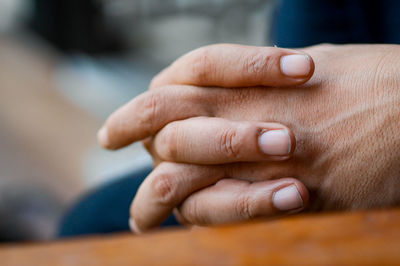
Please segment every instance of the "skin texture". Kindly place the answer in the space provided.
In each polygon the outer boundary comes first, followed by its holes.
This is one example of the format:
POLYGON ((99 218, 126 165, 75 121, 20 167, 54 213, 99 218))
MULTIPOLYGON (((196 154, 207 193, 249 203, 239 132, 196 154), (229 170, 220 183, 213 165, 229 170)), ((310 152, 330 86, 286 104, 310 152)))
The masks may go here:
MULTIPOLYGON (((113 114, 99 133, 99 141, 105 147, 115 149, 155 133, 168 122, 209 112, 205 96, 199 103, 199 88, 168 86, 168 82, 187 83, 214 84, 220 86, 228 84, 245 85, 261 84, 270 85, 297 85, 306 82, 312 75, 314 68, 313 62, 309 56, 299 51, 267 47, 250 47, 234 45, 217 45, 196 50, 182 57, 156 77, 151 87, 152 91, 137 97, 113 114), (184 98, 193 103, 189 111, 187 103, 176 105, 171 109, 171 105, 162 101, 168 97, 168 103, 174 102, 173 98, 183 103, 184 98), (215 73, 214 68, 219 65, 218 69, 224 67, 225 72, 215 73), (227 59, 220 63, 221 54, 227 59), (236 75, 226 75, 228 70, 236 75), (232 53, 238 57, 231 57, 232 53)), ((183 208, 180 215, 176 212, 183 222, 198 224, 210 224, 240 221, 261 216, 274 216, 301 211, 308 204, 308 191, 302 183, 292 178, 284 178, 277 180, 254 183, 244 180, 234 180, 235 174, 230 166, 222 165, 215 167, 197 167, 193 165, 158 163, 154 156, 157 167, 141 186, 132 205, 132 214, 131 227, 136 232, 150 229, 161 223, 179 203, 192 193, 202 188, 215 185, 215 190, 210 190, 212 196, 221 200, 214 201, 212 213, 207 206, 207 200, 199 200, 201 211, 191 212, 192 208, 183 208)), ((197 163, 223 163, 244 160, 280 161, 290 158, 295 148, 295 139, 289 128, 276 123, 263 123, 248 121, 237 122, 218 118, 206 118, 206 127, 196 127, 202 124, 202 118, 192 118, 190 128, 202 133, 203 138, 199 138, 196 144, 203 151, 207 149, 208 153, 201 152, 190 157, 197 163), (265 135, 274 136, 272 145, 266 143, 265 135), (276 135, 284 136, 283 140, 277 141, 276 135)), ((166 126, 163 134, 158 135, 157 140, 169 144, 173 142, 183 147, 194 143, 184 141, 184 137, 174 133, 174 127, 180 124, 175 122, 166 126)), ((174 149, 166 149, 164 155, 175 156, 174 149)), ((208 90, 203 90, 204 96, 208 95, 208 90)), ((200 193, 200 197, 208 195, 200 193)), ((189 159, 184 156, 182 160, 189 159)), ((151 143, 151 138, 146 141, 151 143)))
MULTIPOLYGON (((296 137, 296 149, 291 158, 285 161, 265 161, 259 160, 243 162, 240 158, 233 164, 232 154, 218 157, 218 163, 226 161, 224 178, 230 177, 249 184, 255 184, 290 176, 304 183, 311 193, 311 197, 309 210, 342 210, 392 206, 400 204, 400 158, 399 118, 400 114, 399 63, 400 51, 399 46, 381 45, 356 45, 338 46, 325 45, 303 49, 315 61, 315 74, 306 84, 282 88, 256 86, 257 78, 252 82, 246 81, 250 88, 220 88, 229 83, 213 84, 219 88, 205 88, 183 85, 165 85, 169 83, 168 75, 174 76, 173 65, 157 77, 153 83, 152 89, 153 93, 162 93, 168 90, 181 95, 179 113, 189 113, 189 117, 179 117, 175 120, 198 116, 209 117, 220 117, 230 121, 248 121, 275 122, 286 125, 296 137)), ((227 198, 231 195, 238 195, 238 191, 246 192, 249 188, 238 190, 239 185, 232 185, 231 180, 226 184, 218 182, 194 193, 175 203, 180 212, 178 216, 190 223, 199 224, 209 224, 233 221, 238 221, 237 215, 228 216, 234 211, 229 210, 222 215, 213 211, 211 200, 219 198, 211 195, 222 195, 227 198), (211 220, 217 216, 229 217, 224 219, 211 220)), ((180 146, 176 143, 158 142, 157 137, 145 141, 147 147, 158 163, 166 160, 174 162, 175 166, 185 163, 202 163, 193 159, 201 157, 202 150, 198 148, 191 150, 189 145, 180 146), (159 150, 174 151, 167 156, 159 150), (161 145, 176 145, 167 147, 161 145)), ((185 143, 196 143, 201 132, 190 129, 182 120, 179 133, 185 136, 185 143)), ((177 107, 176 103, 178 96, 169 101, 168 95, 163 94, 163 102, 170 105, 171 110, 177 107)), ((131 214, 135 219, 147 220, 141 216, 134 199, 131 214)), ((209 54, 207 61, 217 61, 223 64, 223 57, 210 59, 209 54)), ((207 80, 207 71, 203 71, 200 80, 207 80)), ((222 77, 233 77, 236 73, 230 73, 222 77)), ((199 166, 199 172, 210 165, 199 166)), ((145 225, 144 229, 154 227, 156 223, 149 226, 145 225)), ((211 84, 198 82, 200 86, 211 84)), ((118 120, 120 114, 111 119, 118 120)), ((170 78, 175 84, 180 82, 170 78)), ((158 134, 163 135, 163 128, 158 134)), ((207 125, 206 118, 202 124, 207 125)), ((224 206, 230 206, 228 201, 224 206)), ((253 214, 246 217, 253 218, 253 214)))

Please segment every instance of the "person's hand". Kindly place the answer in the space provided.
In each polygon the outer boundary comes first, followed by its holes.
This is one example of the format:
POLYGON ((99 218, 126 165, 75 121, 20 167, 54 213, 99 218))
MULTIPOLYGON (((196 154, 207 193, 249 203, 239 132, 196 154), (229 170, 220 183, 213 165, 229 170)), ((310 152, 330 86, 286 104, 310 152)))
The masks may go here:
MULTIPOLYGON (((268 85, 297 85, 303 83, 309 79, 313 72, 313 62, 307 55, 294 51, 275 48, 260 48, 233 46, 228 47, 243 59, 231 57, 231 51, 224 46, 215 46, 212 50, 204 48, 191 53, 177 61, 170 69, 181 74, 182 80, 175 81, 178 75, 174 75, 175 83, 197 83, 201 81, 203 85, 233 85, 240 86, 261 84, 268 85), (209 51, 211 58, 217 55, 225 55, 226 61, 232 60, 221 75, 212 77, 208 74, 210 69, 203 70, 208 80, 201 77, 198 67, 192 67, 197 63, 200 68, 204 61, 204 51, 209 51), (178 62, 186 62, 188 67, 178 70, 183 65, 178 62), (230 71, 236 75, 231 77, 226 74, 230 71), (258 77, 254 75, 257 71, 258 77)), ((295 147, 295 139, 288 128, 278 124, 268 123, 236 123, 237 127, 233 132, 232 127, 236 124, 228 121, 214 119, 206 122, 206 132, 203 132, 203 143, 210 148, 209 156, 203 157, 209 162, 218 163, 218 157, 234 156, 230 161, 259 161, 284 160, 290 157, 295 147), (237 139, 241 137, 240 145, 230 142, 237 139), (241 133, 235 136, 230 134, 236 131, 241 133), (209 139, 210 133, 214 136, 213 140, 209 139)), ((253 217, 294 212, 299 211, 308 203, 308 193, 304 186, 297 180, 286 178, 285 179, 255 183, 251 184, 243 180, 224 180, 218 183, 218 188, 222 188, 221 193, 211 193, 211 195, 224 196, 226 200, 214 202, 214 209, 219 215, 211 218, 207 223, 215 223, 227 221, 247 219, 253 217)), ((137 199, 145 204, 136 204, 140 210, 136 212, 145 217, 151 217, 152 223, 141 223, 141 230, 145 229, 157 224, 170 213, 173 207, 194 191, 213 184, 224 177, 232 167, 197 167, 193 165, 173 165, 164 163, 155 169, 151 175, 145 181, 138 193, 137 199), (190 176, 191 171, 196 174, 190 176), (180 185, 175 185, 178 180, 180 185), (214 173, 210 176, 210 171, 214 173)), ((107 134, 104 138, 104 128, 99 134, 99 139, 103 145, 113 148, 117 148, 122 145, 109 140, 118 140, 122 131, 118 132, 117 138, 109 137, 109 129, 115 128, 106 123, 107 134)), ((165 123, 160 116, 161 126, 152 124, 155 128, 153 134, 165 123)), ((136 110, 137 117, 140 121, 144 120, 143 113, 136 110)), ((114 116, 125 124, 127 117, 122 118, 118 114, 114 116)), ((139 139, 152 133, 144 132, 145 128, 139 127, 143 135, 139 139)), ((129 140, 120 139, 124 143, 132 141, 132 135, 128 134, 129 140)), ((193 125, 198 125, 199 120, 193 119, 193 125)), ((110 118, 111 123, 119 123, 114 118, 110 118)), ((188 106, 182 102, 183 108, 188 106)), ((164 82, 171 82, 164 78, 164 82)), ((136 135, 138 130, 133 129, 136 135)), ((142 107, 142 103, 136 105, 142 107)))
MULTIPOLYGON (((241 178, 250 178, 254 181, 272 177, 293 176, 303 181, 312 191, 315 197, 312 209, 350 209, 399 204, 399 145, 399 138, 395 136, 399 128, 399 90, 397 86, 399 79, 397 72, 399 47, 395 46, 321 46, 305 50, 316 60, 317 70, 312 80, 305 85, 296 88, 278 89, 255 88, 249 89, 200 89, 223 99, 223 103, 204 101, 204 105, 210 106, 211 116, 224 117, 232 120, 275 121, 289 125, 297 137, 297 148, 293 158, 286 162, 273 163, 269 162, 247 163, 236 164, 242 169, 248 168, 248 173, 242 172, 241 178)), ((205 211, 197 207, 202 195, 210 196, 210 192, 215 186, 203 189, 186 198, 180 208, 181 215, 199 217, 199 211, 205 211)), ((180 155, 185 154, 185 158, 196 158, 192 154, 201 153, 201 149, 182 150, 177 146, 171 146, 161 147, 161 141, 156 147, 157 136, 150 149, 158 151, 157 157, 173 161, 175 157, 169 158, 159 151, 175 151, 167 156, 180 156, 176 161, 185 162, 180 155)), ((182 125, 175 130, 184 135, 187 143, 196 143, 198 137, 193 130, 190 136, 184 133, 191 132, 182 125)), ((207 215, 212 214, 213 208, 209 205, 207 215)), ((208 116, 200 111, 199 116, 208 116)), ((179 88, 174 86, 168 89, 179 88)))

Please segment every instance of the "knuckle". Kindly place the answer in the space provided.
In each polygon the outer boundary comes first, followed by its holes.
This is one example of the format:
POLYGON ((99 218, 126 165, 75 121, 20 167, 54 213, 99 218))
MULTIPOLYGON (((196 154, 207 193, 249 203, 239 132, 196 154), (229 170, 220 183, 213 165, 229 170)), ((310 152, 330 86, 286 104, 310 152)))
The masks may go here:
POLYGON ((190 65, 190 67, 189 72, 191 77, 190 79, 195 83, 201 82, 209 79, 209 77, 215 70, 213 65, 211 62, 211 57, 210 53, 211 47, 203 47, 199 49, 193 54, 192 61, 189 65, 190 65))
POLYGON ((141 115, 139 121, 137 121, 141 128, 142 128, 149 133, 153 133, 154 129, 155 121, 158 117, 157 113, 158 114, 163 103, 163 97, 158 93, 149 92, 146 96, 141 98, 139 102, 139 104, 141 111, 141 115))
POLYGON ((260 52, 259 53, 255 53, 250 55, 243 58, 243 70, 247 73, 253 75, 262 75, 270 71, 274 63, 273 56, 269 54, 265 54, 260 52))
POLYGON ((155 199, 159 204, 164 205, 168 205, 175 204, 178 192, 177 184, 175 180, 174 175, 172 175, 168 173, 161 173, 154 177, 151 183, 151 187, 154 194, 153 194, 155 199))
POLYGON ((239 157, 240 153, 240 141, 241 143, 240 137, 238 134, 237 130, 233 128, 229 128, 231 129, 224 130, 220 136, 219 141, 219 145, 216 146, 220 148, 218 152, 224 155, 229 158, 236 159, 239 157))
POLYGON ((256 218, 256 216, 253 210, 252 206, 253 204, 252 199, 250 195, 242 195, 244 196, 240 196, 236 201, 235 206, 236 215, 237 214, 239 218, 242 218, 246 220, 256 218))

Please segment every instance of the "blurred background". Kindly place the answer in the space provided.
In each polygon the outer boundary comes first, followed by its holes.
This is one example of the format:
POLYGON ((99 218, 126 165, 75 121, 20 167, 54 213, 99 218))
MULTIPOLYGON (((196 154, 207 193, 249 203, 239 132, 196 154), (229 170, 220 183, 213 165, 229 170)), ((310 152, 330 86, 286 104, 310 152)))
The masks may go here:
POLYGON ((179 56, 195 48, 209 44, 224 42, 257 45, 271 44, 269 40, 271 19, 275 1, 261 0, 60 0, 0 0, 0 241, 39 240, 51 239, 55 234, 58 222, 63 212, 86 191, 117 178, 130 171, 150 164, 151 160, 139 143, 114 153, 103 150, 96 144, 96 132, 109 114, 118 107, 146 89, 152 77, 179 56))

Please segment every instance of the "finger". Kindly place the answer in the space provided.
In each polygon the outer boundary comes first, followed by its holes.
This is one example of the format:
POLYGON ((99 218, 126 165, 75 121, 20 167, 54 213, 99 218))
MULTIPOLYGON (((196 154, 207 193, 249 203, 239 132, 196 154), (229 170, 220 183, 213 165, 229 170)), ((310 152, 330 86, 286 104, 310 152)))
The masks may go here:
POLYGON ((155 134, 159 130, 169 122, 196 116, 213 116, 210 113, 211 107, 206 104, 208 99, 213 96, 207 94, 200 88, 187 86, 183 89, 175 86, 162 91, 152 92, 146 92, 139 96, 120 108, 109 117, 103 127, 98 133, 98 141, 104 147, 110 149, 117 149, 155 134))
POLYGON ((198 191, 188 197, 178 209, 185 221, 195 225, 213 225, 240 222, 255 218, 278 216, 295 213, 304 209, 308 202, 308 192, 304 185, 298 180, 289 178, 283 178, 283 179, 250 183, 247 181, 231 179, 223 179, 214 185, 198 191))
POLYGON ((150 88, 154 88, 172 84, 180 84, 202 86, 236 87, 255 86, 289 86, 301 84, 305 82, 312 76, 314 69, 314 64, 312 58, 303 52, 293 50, 274 47, 259 47, 228 44, 218 44, 200 48, 185 55, 180 58, 154 78, 151 84, 150 88))
POLYGON ((159 131, 152 142, 152 153, 161 159, 167 161, 201 164, 218 164, 234 162, 257 161, 281 161, 289 158, 293 152, 295 147, 295 138, 289 129, 280 124, 274 123, 253 122, 243 121, 232 121, 221 118, 196 117, 184 120, 172 122, 159 131))
POLYGON ((130 212, 131 218, 130 224, 134 232, 143 232, 159 226, 184 199, 195 191, 213 184, 224 177, 224 172, 222 168, 218 167, 189 165, 169 163, 164 162, 159 165, 145 180, 140 187, 132 203, 130 212))
POLYGON ((192 225, 188 223, 180 213, 177 208, 174 208, 173 210, 173 214, 175 218, 180 224, 185 226, 187 227, 191 227, 192 225))

